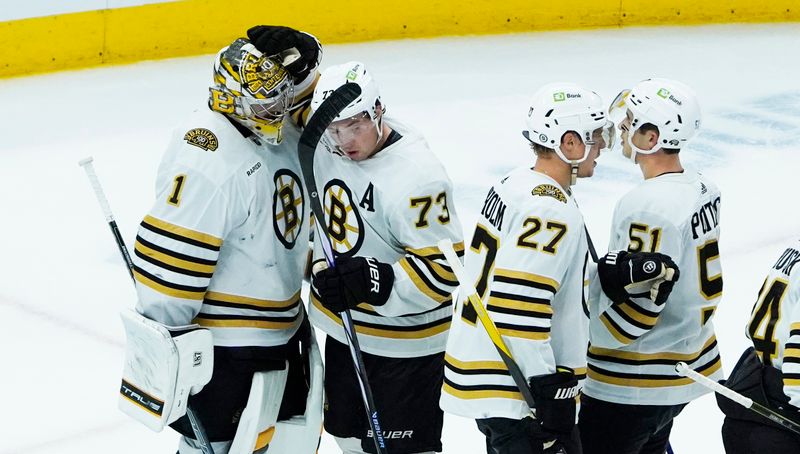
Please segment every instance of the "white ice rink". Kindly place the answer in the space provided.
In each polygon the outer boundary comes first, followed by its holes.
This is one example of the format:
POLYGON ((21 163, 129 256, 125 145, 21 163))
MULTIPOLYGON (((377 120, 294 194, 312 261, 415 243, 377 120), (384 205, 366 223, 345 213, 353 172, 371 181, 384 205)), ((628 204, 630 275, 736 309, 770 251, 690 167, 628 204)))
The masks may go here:
MULTIPOLYGON (((124 336, 117 312, 134 304, 135 292, 78 160, 91 154, 126 242, 132 244, 137 224, 152 203, 155 170, 172 125, 194 108, 204 105, 211 76, 211 55, 0 81, 0 347, 0 454, 174 453, 177 439, 169 430, 156 435, 116 410, 124 336)), ((763 277, 785 241, 800 234, 800 209, 797 202, 800 156, 800 24, 604 30, 387 42, 327 47, 323 67, 355 58, 367 62, 380 84, 390 113, 422 129, 455 183, 455 204, 467 233, 472 231, 476 208, 489 185, 514 166, 532 165, 532 155, 520 133, 530 94, 545 82, 567 80, 592 88, 609 101, 621 89, 650 76, 672 77, 695 87, 704 109, 703 131, 682 154, 684 162, 702 170, 718 183, 723 194, 721 253, 725 283, 723 299, 715 319, 725 370, 729 371, 745 346, 744 325, 763 277)), ((604 251, 613 205, 620 196, 640 180, 639 170, 618 155, 601 156, 594 179, 581 181, 575 189, 595 244, 604 251)), ((720 415, 710 395, 691 404, 677 420, 671 440, 676 453, 721 453, 720 415)), ((448 454, 482 452, 483 440, 472 421, 447 416, 444 431, 444 451, 448 454)), ((328 436, 322 441, 321 454, 337 452, 328 436)))

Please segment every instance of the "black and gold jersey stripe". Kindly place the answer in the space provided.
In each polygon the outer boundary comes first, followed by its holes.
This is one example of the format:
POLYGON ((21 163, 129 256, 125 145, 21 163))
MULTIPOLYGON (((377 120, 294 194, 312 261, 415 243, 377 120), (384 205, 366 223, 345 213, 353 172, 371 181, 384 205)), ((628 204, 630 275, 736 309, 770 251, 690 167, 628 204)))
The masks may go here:
POLYGON ((637 366, 648 365, 663 365, 674 366, 677 362, 682 361, 690 364, 702 357, 713 351, 717 348, 717 341, 715 336, 711 336, 708 340, 698 352, 690 353, 678 353, 668 352, 648 353, 632 352, 616 349, 601 348, 589 345, 587 356, 593 363, 604 362, 637 366))
POLYGON ((253 328, 279 330, 283 330, 291 328, 298 322, 299 312, 290 317, 253 316, 249 315, 231 314, 209 314, 200 312, 192 322, 204 327, 215 328, 253 328))
POLYGON ((214 251, 219 251, 222 245, 223 240, 212 235, 200 232, 183 227, 161 220, 147 214, 139 226, 145 229, 165 237, 194 246, 214 251))
POLYGON ((526 317, 531 317, 547 319, 551 319, 553 314, 552 308, 548 299, 508 293, 496 291, 491 291, 489 297, 487 308, 488 312, 493 312, 526 317))
POLYGON ((536 274, 506 269, 497 268, 494 272, 494 281, 500 283, 513 284, 538 290, 542 290, 554 294, 558 291, 560 285, 556 280, 536 274))
MULTIPOLYGON (((440 334, 449 330, 452 319, 448 316, 428 323, 412 324, 393 324, 392 322, 404 317, 385 317, 386 323, 367 322, 354 317, 353 322, 358 334, 394 339, 422 339, 440 334)), ((336 323, 342 325, 341 317, 337 314, 335 314, 323 306, 314 291, 311 295, 311 301, 314 307, 336 323)))
POLYGON ((206 286, 199 287, 177 284, 166 280, 149 273, 138 266, 134 266, 134 277, 137 282, 150 288, 158 292, 172 297, 191 300, 202 300, 208 287, 206 286))
POLYGON ((442 391, 462 399, 486 399, 493 398, 523 400, 523 398, 517 387, 512 385, 498 385, 494 384, 474 385, 466 385, 458 384, 444 376, 442 391))
POLYGON ((290 311, 297 308, 301 301, 299 291, 287 300, 268 300, 229 294, 212 291, 208 291, 205 296, 204 303, 205 305, 235 309, 243 309, 276 312, 283 312, 290 311))
MULTIPOLYGON (((656 373, 636 373, 612 371, 598 366, 589 362, 588 369, 588 377, 598 382, 625 387, 651 388, 672 387, 688 385, 694 383, 692 379, 679 376, 674 373, 654 374, 656 373)), ((710 376, 720 369, 722 365, 720 357, 718 353, 714 358, 698 367, 690 366, 697 372, 705 376, 710 376)))
POLYGON ((156 266, 173 272, 183 274, 188 276, 204 278, 211 278, 215 268, 217 261, 195 257, 177 252, 155 244, 137 235, 135 245, 135 253, 139 258, 156 266))

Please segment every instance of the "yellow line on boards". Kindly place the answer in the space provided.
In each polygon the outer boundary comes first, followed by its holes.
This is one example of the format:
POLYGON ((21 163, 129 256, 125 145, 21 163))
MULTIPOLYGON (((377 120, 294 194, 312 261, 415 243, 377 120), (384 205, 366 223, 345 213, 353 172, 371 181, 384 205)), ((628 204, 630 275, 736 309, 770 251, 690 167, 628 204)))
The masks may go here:
POLYGON ((529 0, 439 0, 391 0, 355 3, 341 0, 306 0, 300 7, 290 2, 255 2, 251 0, 185 0, 172 2, 0 22, 0 78, 109 64, 214 53, 253 25, 263 23, 286 25, 314 33, 324 44, 422 37, 495 34, 554 30, 570 30, 638 25, 690 25, 714 23, 800 21, 800 7, 795 0, 777 0, 769 2, 753 2, 749 0, 592 0, 561 0, 557 2, 536 2, 529 0))

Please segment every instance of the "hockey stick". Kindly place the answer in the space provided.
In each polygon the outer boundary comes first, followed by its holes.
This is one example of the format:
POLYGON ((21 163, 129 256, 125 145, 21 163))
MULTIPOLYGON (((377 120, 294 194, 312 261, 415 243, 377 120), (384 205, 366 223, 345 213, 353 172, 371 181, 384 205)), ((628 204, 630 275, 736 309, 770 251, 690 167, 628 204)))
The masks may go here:
POLYGON ((456 276, 458 283, 466 292, 469 300, 476 312, 478 317, 507 368, 512 378, 530 409, 535 409, 535 402, 527 381, 494 323, 491 319, 477 291, 468 276, 455 251, 451 240, 443 239, 438 242, 438 247, 444 255, 446 260, 456 276))
MULTIPOLYGON (((135 280, 133 272, 133 262, 124 241, 121 236, 109 204, 93 167, 93 157, 88 157, 79 161, 79 165, 83 168, 88 178, 100 206, 111 230, 119 250, 126 265, 131 278, 135 285, 135 280)), ((207 434, 202 424, 194 411, 187 402, 187 417, 203 454, 215 454, 208 439, 207 434)))
POLYGON ((689 378, 707 388, 770 420, 797 434, 800 434, 800 424, 787 418, 772 410, 746 397, 731 389, 720 384, 693 370, 684 362, 678 362, 675 366, 676 372, 680 375, 689 378))
MULTIPOLYGON (((322 208, 322 196, 318 192, 313 168, 315 151, 326 129, 339 113, 362 94, 360 86, 354 83, 346 83, 328 96, 314 113, 305 127, 298 144, 298 154, 305 185, 310 197, 311 208, 315 217, 321 243, 328 267, 335 267, 333 250, 325 223, 324 212, 322 208)), ((350 311, 347 309, 340 313, 345 334, 359 383, 363 401, 374 443, 379 454, 388 453, 365 368, 355 328, 350 311)))

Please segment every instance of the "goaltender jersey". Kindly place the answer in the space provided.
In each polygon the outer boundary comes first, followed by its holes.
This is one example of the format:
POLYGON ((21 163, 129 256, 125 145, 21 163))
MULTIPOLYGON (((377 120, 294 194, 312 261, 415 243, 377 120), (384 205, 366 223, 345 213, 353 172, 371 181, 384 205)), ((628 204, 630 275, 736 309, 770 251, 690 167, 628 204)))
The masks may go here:
MULTIPOLYGON (((485 306, 525 377, 556 373, 556 366, 572 368, 581 385, 585 376, 588 323, 584 295, 585 275, 588 262, 587 243, 583 218, 571 195, 563 191, 554 179, 528 168, 520 168, 511 172, 490 190, 485 200, 465 261, 468 274, 476 279, 475 286, 485 306)), ((531 414, 528 407, 467 298, 462 295, 457 305, 445 356, 446 368, 440 403, 444 411, 475 419, 498 417, 521 419, 531 414)))
POLYGON ((800 240, 793 240, 784 250, 772 267, 760 290, 758 299, 753 309, 747 328, 748 337, 752 340, 757 353, 765 365, 774 367, 782 372, 784 394, 789 398, 791 405, 800 408, 800 240))
MULTIPOLYGON (((314 165, 316 182, 322 198, 330 240, 337 256, 369 256, 392 265, 395 278, 390 296, 384 305, 373 307, 363 303, 351 311, 361 349, 367 353, 386 357, 407 358, 440 353, 444 350, 452 313, 452 293, 457 285, 456 277, 436 245, 441 238, 450 238, 463 254, 462 228, 453 208, 452 185, 445 170, 420 134, 396 120, 387 117, 383 120, 401 137, 366 160, 355 162, 328 149, 325 142, 321 142, 315 154, 314 165)), ((314 291, 311 298, 310 319, 317 327, 341 343, 346 344, 341 318, 324 307, 314 291)), ((319 242, 315 242, 314 261, 325 259, 319 242)))
POLYGON ((666 302, 656 306, 649 298, 633 298, 622 304, 616 305, 601 292, 599 279, 593 279, 590 291, 590 346, 588 352, 588 378, 583 392, 591 397, 620 404, 675 405, 688 402, 708 392, 703 386, 675 373, 674 364, 682 360, 696 371, 714 380, 722 379, 721 363, 712 321, 712 317, 722 294, 722 275, 719 251, 720 192, 712 182, 698 173, 687 170, 681 173, 668 173, 645 180, 620 200, 614 211, 609 249, 664 253, 679 266, 680 276, 666 302))
POLYGON ((283 126, 284 140, 278 146, 266 146, 255 140, 241 137, 248 132, 218 113, 202 108, 183 127, 176 130, 158 170, 156 185, 156 201, 138 229, 133 260, 139 298, 137 310, 146 317, 174 327, 194 322, 212 331, 215 345, 224 347, 253 346, 267 347, 284 345, 297 330, 302 320, 300 292, 308 254, 308 215, 296 152, 299 129, 287 120, 283 126))

